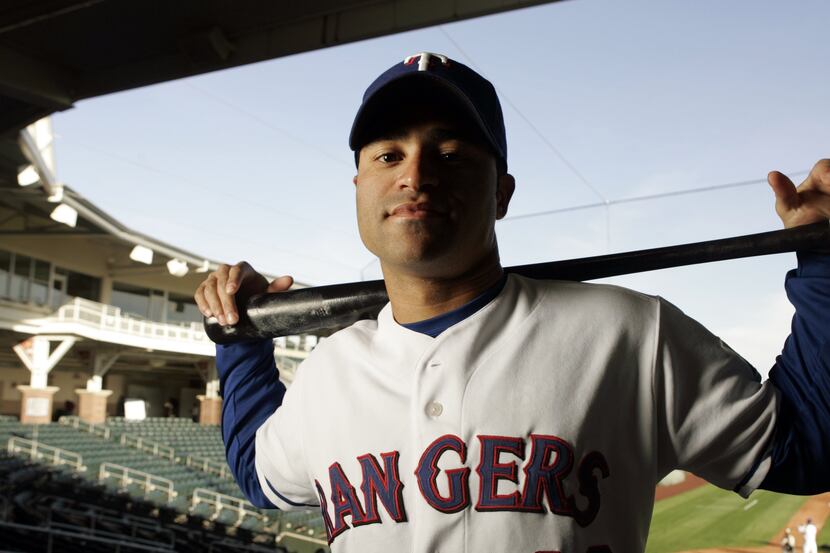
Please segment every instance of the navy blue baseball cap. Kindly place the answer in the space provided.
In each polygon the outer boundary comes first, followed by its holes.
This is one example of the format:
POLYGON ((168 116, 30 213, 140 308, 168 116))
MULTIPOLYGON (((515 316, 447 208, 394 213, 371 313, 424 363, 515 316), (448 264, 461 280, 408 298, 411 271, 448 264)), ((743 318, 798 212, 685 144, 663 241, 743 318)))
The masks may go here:
POLYGON ((435 101, 454 101, 478 127, 485 140, 492 148, 502 171, 507 171, 507 147, 503 113, 494 87, 489 81, 465 65, 440 54, 422 52, 405 58, 379 76, 367 89, 354 120, 349 139, 350 148, 355 152, 356 163, 361 148, 375 138, 372 131, 378 127, 378 121, 396 110, 407 109, 407 93, 417 90, 415 96, 420 102, 435 101))

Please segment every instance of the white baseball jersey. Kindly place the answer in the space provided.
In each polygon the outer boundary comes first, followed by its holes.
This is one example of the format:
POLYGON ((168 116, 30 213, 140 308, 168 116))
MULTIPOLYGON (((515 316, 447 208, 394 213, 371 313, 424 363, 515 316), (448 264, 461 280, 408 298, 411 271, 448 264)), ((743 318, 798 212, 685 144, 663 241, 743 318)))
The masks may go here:
POLYGON ((803 553, 817 553, 817 528, 814 524, 810 523, 798 527, 800 533, 804 534, 803 553))
MULTIPOLYGON (((712 334, 663 300, 613 286, 533 280, 511 275, 499 296, 482 309, 433 338, 397 325, 387 304, 376 321, 362 321, 322 342, 302 365, 280 408, 259 429, 256 440, 256 468, 264 493, 275 505, 288 510, 292 503, 321 505, 333 552, 497 552, 628 553, 644 550, 657 482, 674 467, 692 471, 722 488, 733 489, 746 478, 772 438, 778 393, 768 384, 761 384, 753 368, 712 334)), ((740 492, 746 495, 760 483, 767 470, 763 462, 740 492)))

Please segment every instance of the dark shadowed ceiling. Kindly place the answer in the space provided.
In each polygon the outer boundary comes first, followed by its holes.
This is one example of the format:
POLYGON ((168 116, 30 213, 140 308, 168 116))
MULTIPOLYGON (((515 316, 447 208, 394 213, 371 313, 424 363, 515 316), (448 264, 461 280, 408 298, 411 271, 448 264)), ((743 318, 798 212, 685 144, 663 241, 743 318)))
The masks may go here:
POLYGON ((423 27, 555 1, 551 0, 54 0, 3 0, 0 4, 0 134, 9 134, 52 112, 67 109, 78 100, 173 79, 423 27))

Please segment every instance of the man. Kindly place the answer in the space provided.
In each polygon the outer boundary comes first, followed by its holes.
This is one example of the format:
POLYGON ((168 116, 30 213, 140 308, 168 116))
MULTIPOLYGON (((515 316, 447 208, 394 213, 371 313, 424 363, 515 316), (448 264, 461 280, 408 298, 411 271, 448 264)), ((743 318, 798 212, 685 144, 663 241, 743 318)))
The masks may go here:
POLYGON ((799 532, 804 535, 803 549, 803 553, 817 553, 817 528, 811 518, 807 518, 806 524, 798 527, 799 532))
POLYGON ((786 528, 784 536, 781 541, 781 551, 784 553, 793 553, 796 543, 794 535, 791 532, 790 528, 786 528))
MULTIPOLYGON (((768 382, 762 385, 756 371, 717 338, 663 300, 611 286, 505 277, 500 265, 494 226, 506 214, 515 184, 507 169, 507 149, 501 109, 493 85, 465 66, 442 55, 421 53, 393 66, 368 87, 349 137, 357 164, 356 191, 358 228, 365 246, 379 258, 390 300, 376 321, 363 321, 324 340, 302 365, 289 392, 278 382, 270 340, 218 347, 217 361, 223 392, 223 431, 229 463, 243 491, 256 506, 284 508, 319 506, 333 551, 642 552, 648 532, 655 484, 673 468, 684 468, 745 496, 758 487, 810 494, 830 487, 825 436, 830 432, 827 312, 830 305, 830 261, 826 256, 800 251, 800 268, 790 273, 786 287, 797 308, 794 331, 768 382)), ((213 272, 195 293, 201 311, 227 325, 238 321, 237 304, 253 293, 287 291, 292 278, 283 276, 269 283, 245 262, 213 272)), ((798 189, 782 173, 769 174, 778 212, 787 227, 826 219, 830 214, 830 161, 823 160, 798 189)))

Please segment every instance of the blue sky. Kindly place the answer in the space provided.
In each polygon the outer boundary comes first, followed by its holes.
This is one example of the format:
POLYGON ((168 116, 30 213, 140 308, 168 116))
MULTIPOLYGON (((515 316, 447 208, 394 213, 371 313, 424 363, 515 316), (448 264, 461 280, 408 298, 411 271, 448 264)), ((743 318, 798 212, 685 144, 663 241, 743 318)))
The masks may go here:
MULTIPOLYGON (((780 228, 764 177, 772 168, 793 174, 798 183, 815 161, 830 154, 828 104, 830 43, 825 36, 830 7, 827 1, 647 1, 573 0, 365 41, 84 101, 54 118, 58 176, 128 226, 197 253, 229 263, 242 259, 271 274, 292 274, 304 283, 323 284, 380 277, 377 264, 360 243, 354 222, 353 161, 347 146, 348 130, 364 89, 379 73, 407 55, 421 51, 440 52, 474 67, 494 82, 502 98, 507 126, 510 169, 519 184, 507 219, 496 226, 505 266, 680 243, 780 228), (718 191, 510 220, 516 216, 650 194, 755 180, 760 182, 718 191)), ((783 293, 783 277, 795 256, 784 255, 612 279, 617 283, 665 296, 708 326, 766 373, 787 332, 790 311, 783 293)))

